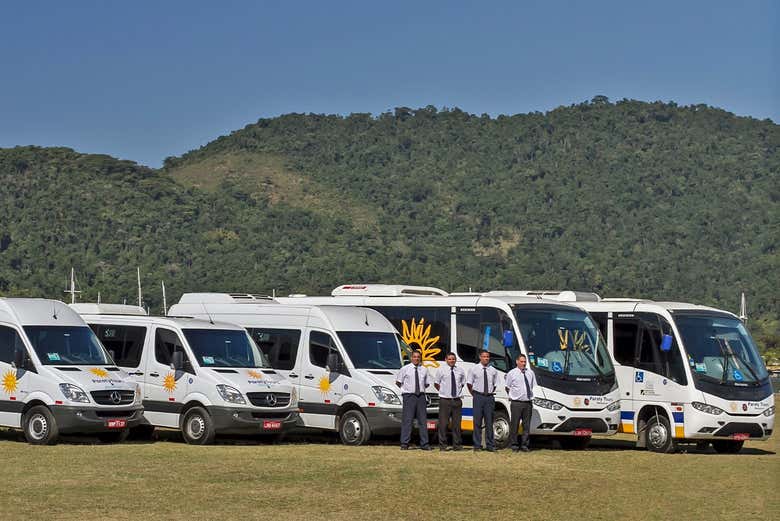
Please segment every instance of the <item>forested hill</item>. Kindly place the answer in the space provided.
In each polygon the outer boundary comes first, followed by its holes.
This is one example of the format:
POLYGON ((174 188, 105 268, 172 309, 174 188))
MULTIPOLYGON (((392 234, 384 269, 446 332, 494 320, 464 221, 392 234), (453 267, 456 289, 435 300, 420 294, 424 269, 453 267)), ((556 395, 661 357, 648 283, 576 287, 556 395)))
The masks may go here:
POLYGON ((740 291, 747 291, 753 331, 772 345, 780 334, 778 315, 780 216, 780 128, 772 122, 739 117, 710 107, 627 101, 612 103, 599 96, 590 102, 540 113, 491 118, 453 110, 399 108, 376 117, 357 113, 346 117, 296 114, 261 120, 183 156, 167 159, 161 171, 104 156, 82 155, 67 149, 19 148, 0 150, 0 292, 61 297, 70 265, 76 267, 84 299, 134 297, 135 265, 141 265, 149 304, 160 306, 159 280, 165 279, 171 301, 187 290, 324 293, 339 283, 372 281, 434 285, 450 290, 508 288, 593 290, 603 295, 689 300, 737 310, 740 291))

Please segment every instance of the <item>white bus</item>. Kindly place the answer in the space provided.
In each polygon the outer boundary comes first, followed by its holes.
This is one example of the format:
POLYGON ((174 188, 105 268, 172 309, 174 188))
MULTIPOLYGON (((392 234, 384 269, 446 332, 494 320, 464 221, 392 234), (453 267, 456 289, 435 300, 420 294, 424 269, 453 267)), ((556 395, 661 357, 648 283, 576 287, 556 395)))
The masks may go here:
POLYGON ((575 303, 589 312, 598 323, 614 359, 621 393, 621 424, 623 432, 637 434, 637 446, 660 452, 672 452, 679 441, 696 441, 702 449, 711 443, 717 452, 738 453, 746 439, 765 440, 772 434, 775 414, 774 396, 769 374, 751 336, 737 316, 722 310, 693 304, 632 299, 599 299, 597 295, 595 301, 579 301, 569 292, 546 292, 545 297, 575 303))
MULTIPOLYGON (((428 287, 368 284, 339 286, 330 297, 293 296, 276 299, 285 304, 343 305, 368 307, 379 311, 397 328, 406 344, 421 351, 424 365, 435 371, 450 350, 457 355, 459 365, 467 371, 478 362, 479 351, 490 351, 491 362, 502 375, 515 366, 515 358, 521 352, 527 355, 537 374, 537 387, 530 434, 556 436, 565 448, 585 448, 593 434, 615 434, 619 424, 619 396, 615 374, 605 343, 601 339, 597 326, 585 312, 574 306, 527 297, 448 294, 443 290, 428 287)), ((502 382, 496 394, 496 411, 493 428, 497 447, 506 447, 509 440, 509 402, 502 382)), ((463 431, 474 431, 472 401, 467 392, 464 400, 462 425, 463 431)))

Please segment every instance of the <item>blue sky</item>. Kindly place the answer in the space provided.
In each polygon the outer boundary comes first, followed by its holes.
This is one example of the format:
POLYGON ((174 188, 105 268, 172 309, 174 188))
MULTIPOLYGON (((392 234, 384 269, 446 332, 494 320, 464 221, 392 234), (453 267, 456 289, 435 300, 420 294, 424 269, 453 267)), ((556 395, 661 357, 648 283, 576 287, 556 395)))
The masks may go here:
POLYGON ((506 114, 542 111, 591 99, 595 95, 686 104, 706 103, 742 115, 780 122, 780 9, 772 1, 534 2, 399 2, 99 1, 29 1, 4 1, 0 17, 0 148, 17 145, 68 146, 83 152, 104 153, 158 167, 165 156, 178 155, 261 118, 292 112, 339 113, 364 112, 379 113, 397 106, 459 107, 471 113, 506 114))

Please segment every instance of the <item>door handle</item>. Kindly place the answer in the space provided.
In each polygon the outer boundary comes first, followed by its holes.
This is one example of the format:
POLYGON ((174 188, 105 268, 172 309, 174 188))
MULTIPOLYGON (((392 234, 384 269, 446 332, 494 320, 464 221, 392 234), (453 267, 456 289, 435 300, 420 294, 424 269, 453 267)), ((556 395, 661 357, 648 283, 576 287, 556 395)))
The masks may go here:
POLYGON ((135 372, 129 372, 128 375, 135 376, 140 376, 144 374, 143 372, 137 371, 135 372))
POLYGON ((149 372, 149 376, 154 377, 159 377, 159 373, 155 372, 151 372, 150 374, 149 372))
POLYGON ((307 379, 311 380, 314 379, 314 376, 310 374, 309 375, 305 375, 304 378, 307 379))
POLYGON ((298 376, 298 375, 294 373, 290 373, 289 376, 289 378, 297 378, 298 376))

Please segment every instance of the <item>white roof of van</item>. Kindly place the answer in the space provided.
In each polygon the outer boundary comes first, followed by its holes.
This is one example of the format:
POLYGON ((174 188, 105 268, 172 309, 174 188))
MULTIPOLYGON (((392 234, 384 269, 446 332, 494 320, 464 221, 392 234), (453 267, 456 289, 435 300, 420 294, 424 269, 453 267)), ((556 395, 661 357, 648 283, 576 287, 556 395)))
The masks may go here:
POLYGON ((277 304, 270 296, 245 293, 226 293, 204 292, 202 293, 184 293, 179 300, 179 304, 206 303, 229 303, 233 304, 238 303, 267 304, 277 304))
POLYGON ((87 314, 96 315, 147 315, 146 310, 139 306, 121 304, 99 303, 74 303, 69 306, 81 315, 87 314))
POLYGON ((436 295, 443 296, 449 295, 446 291, 435 287, 404 285, 374 284, 347 284, 336 287, 331 293, 332 296, 432 296, 436 295))
POLYGON ((0 321, 18 324, 23 326, 32 325, 81 326, 86 325, 79 315, 67 305, 60 301, 36 298, 0 298, 0 321))
POLYGON ((154 325, 171 327, 183 329, 213 329, 244 330, 239 326, 232 323, 220 321, 211 322, 207 320, 183 317, 136 315, 116 315, 94 314, 83 314, 82 317, 88 324, 96 323, 107 324, 123 324, 154 325))

